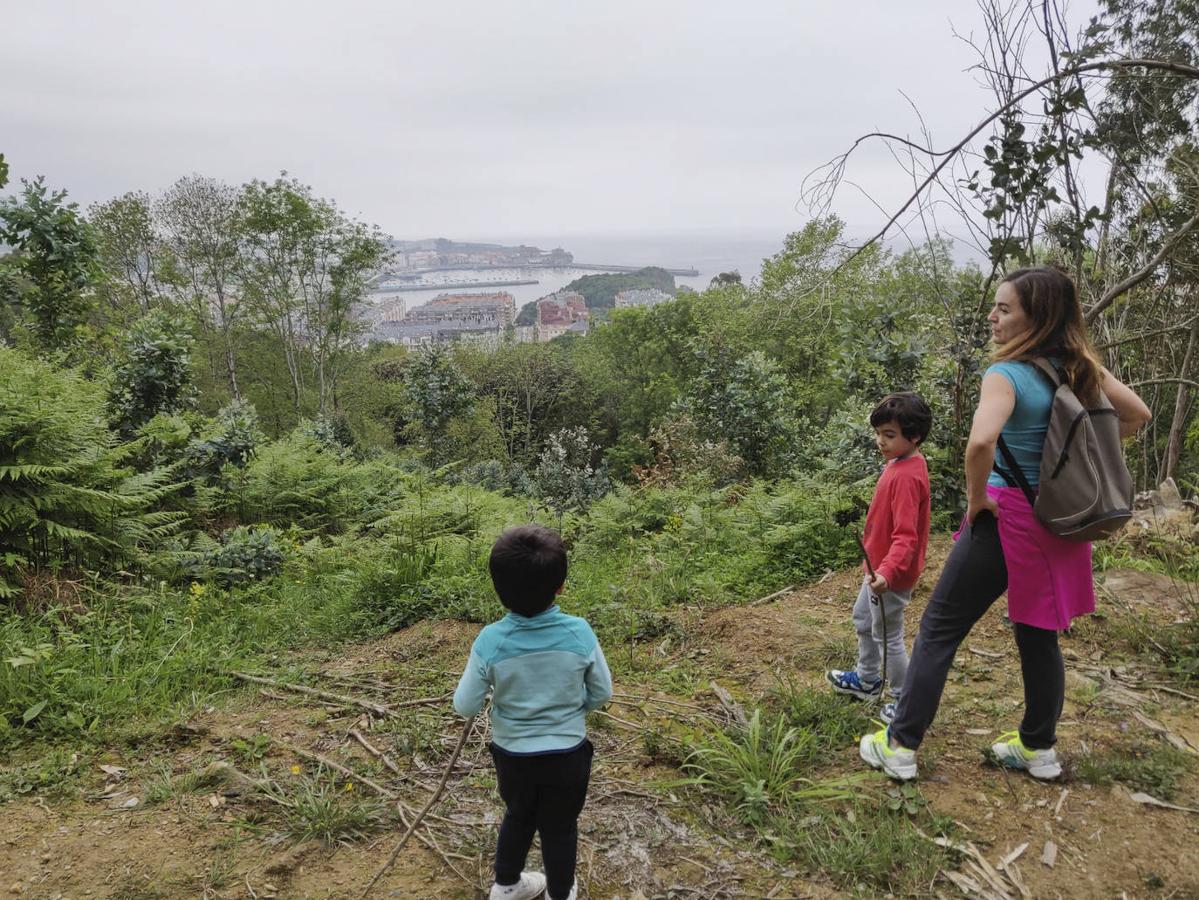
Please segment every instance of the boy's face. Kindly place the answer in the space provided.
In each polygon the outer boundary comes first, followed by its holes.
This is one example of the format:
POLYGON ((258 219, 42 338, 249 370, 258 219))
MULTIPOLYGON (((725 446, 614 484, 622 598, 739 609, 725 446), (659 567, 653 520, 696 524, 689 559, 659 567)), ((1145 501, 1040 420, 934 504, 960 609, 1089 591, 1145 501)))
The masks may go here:
POLYGON ((908 455, 918 448, 919 443, 904 436, 898 422, 892 421, 883 424, 875 428, 876 445, 883 456, 888 461, 908 455))

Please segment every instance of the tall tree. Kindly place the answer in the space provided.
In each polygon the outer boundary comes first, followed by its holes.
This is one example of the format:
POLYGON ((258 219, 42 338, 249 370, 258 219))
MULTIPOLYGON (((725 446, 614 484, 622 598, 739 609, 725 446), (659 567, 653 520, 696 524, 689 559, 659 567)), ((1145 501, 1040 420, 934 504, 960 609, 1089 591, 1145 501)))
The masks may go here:
POLYGON ((13 251, 0 260, 0 298, 23 313, 29 322, 34 343, 44 354, 74 343, 76 329, 83 323, 90 308, 89 283, 94 270, 96 249, 91 230, 79 214, 77 205, 67 201, 66 191, 49 191, 40 176, 33 181, 24 181, 20 196, 0 201, 0 243, 7 243, 13 251))
POLYGON ((163 248, 153 217, 150 196, 142 192, 129 192, 121 196, 89 207, 88 218, 97 242, 99 267, 119 286, 116 302, 120 305, 120 295, 124 294, 131 298, 140 315, 146 313, 163 297, 158 280, 163 248))
POLYGON ((214 179, 193 175, 180 178, 158 201, 155 213, 162 224, 165 241, 182 276, 182 283, 198 320, 218 334, 228 388, 233 399, 240 399, 236 354, 235 327, 243 312, 236 289, 236 271, 239 259, 238 198, 236 189, 214 179))

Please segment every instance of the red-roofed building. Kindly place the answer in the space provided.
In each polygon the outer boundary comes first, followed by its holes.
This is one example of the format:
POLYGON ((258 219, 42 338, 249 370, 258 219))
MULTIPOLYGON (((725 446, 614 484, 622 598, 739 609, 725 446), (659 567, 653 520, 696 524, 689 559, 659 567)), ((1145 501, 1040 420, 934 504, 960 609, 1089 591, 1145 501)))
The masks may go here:
POLYGON ((561 292, 556 294, 552 294, 537 301, 538 317, 538 341, 548 341, 569 331, 577 333, 586 333, 589 320, 589 314, 584 297, 576 292, 561 292))

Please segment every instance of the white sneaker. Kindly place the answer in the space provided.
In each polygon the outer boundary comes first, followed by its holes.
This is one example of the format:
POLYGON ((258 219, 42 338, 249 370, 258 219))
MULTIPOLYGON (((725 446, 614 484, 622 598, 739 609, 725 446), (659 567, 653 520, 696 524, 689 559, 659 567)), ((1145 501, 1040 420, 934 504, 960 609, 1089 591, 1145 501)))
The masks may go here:
POLYGON ((899 748, 894 750, 890 748, 888 730, 885 728, 875 733, 863 736, 860 741, 859 749, 861 759, 874 768, 879 769, 892 778, 903 781, 914 779, 918 773, 915 751, 899 748))
MULTIPOLYGON (((564 897, 563 900, 577 900, 577 880, 572 886, 571 890, 565 899, 564 897)), ((548 900, 552 900, 549 895, 548 890, 546 896, 548 900)))
POLYGON ((1024 746, 1018 732, 1009 732, 1002 735, 999 742, 992 745, 992 751, 999 762, 1006 767, 1026 770, 1034 778, 1045 780, 1055 779, 1060 775, 1062 770, 1053 748, 1038 750, 1029 749, 1024 746))
POLYGON ((493 883, 489 896, 489 900, 532 900, 542 895, 546 886, 546 878, 542 873, 526 871, 521 873, 520 880, 512 885, 503 886, 493 883))

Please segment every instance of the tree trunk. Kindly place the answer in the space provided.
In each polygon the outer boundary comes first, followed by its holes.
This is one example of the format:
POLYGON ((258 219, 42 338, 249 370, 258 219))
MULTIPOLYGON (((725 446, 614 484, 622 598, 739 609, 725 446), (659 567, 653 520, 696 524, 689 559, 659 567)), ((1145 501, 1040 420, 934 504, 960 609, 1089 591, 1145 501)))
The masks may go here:
MULTIPOLYGON (((1163 469, 1163 480, 1174 476, 1180 458, 1189 402, 1190 387, 1184 383, 1179 383, 1177 391, 1172 420, 1168 436, 1163 469)), ((1192 324, 1179 375, 1181 379, 1187 379, 1196 353, 1196 346, 1199 342, 1199 318, 1192 324)))

